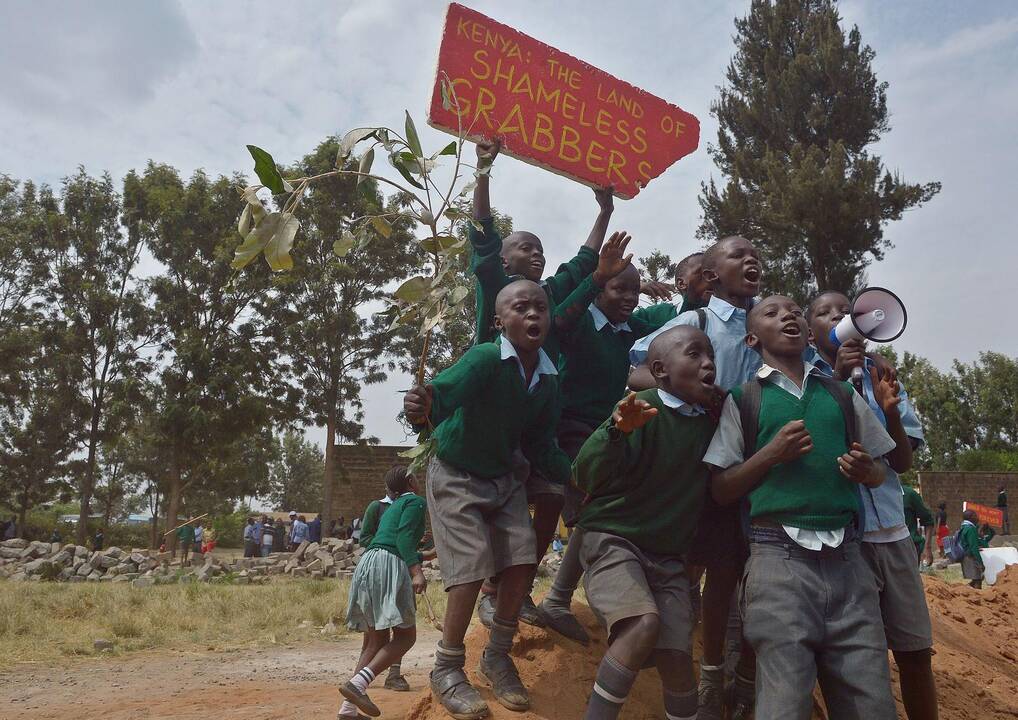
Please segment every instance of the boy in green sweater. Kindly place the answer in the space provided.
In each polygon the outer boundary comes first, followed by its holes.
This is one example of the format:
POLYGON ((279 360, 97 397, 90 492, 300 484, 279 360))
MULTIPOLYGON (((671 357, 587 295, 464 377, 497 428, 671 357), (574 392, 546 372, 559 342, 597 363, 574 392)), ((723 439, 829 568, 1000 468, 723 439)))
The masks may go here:
POLYGON ((990 540, 994 537, 995 533, 988 525, 984 524, 982 534, 977 529, 978 514, 971 510, 965 510, 962 515, 963 521, 959 530, 959 541, 965 553, 961 563, 964 578, 970 580, 970 586, 980 590, 985 573, 985 566, 982 560, 980 549, 989 547, 990 540))
POLYGON ((931 510, 926 505, 921 496, 912 486, 903 482, 902 486, 903 496, 903 506, 906 526, 909 530, 911 538, 916 547, 917 557, 920 562, 925 560, 927 565, 932 565, 933 560, 932 555, 934 524, 934 518, 931 510))
POLYGON ((718 503, 729 504, 748 496, 750 524, 750 555, 742 588, 744 636, 756 652, 756 720, 807 720, 812 716, 812 689, 818 678, 831 719, 893 720, 896 716, 876 584, 859 548, 858 519, 860 508, 857 486, 877 487, 885 477, 875 461, 897 447, 864 400, 847 385, 828 378, 803 361, 808 327, 800 307, 791 299, 772 295, 753 307, 747 318, 747 345, 762 354, 763 365, 754 380, 733 390, 724 403, 720 424, 703 461, 712 467, 711 493, 718 503), (759 398, 754 416, 749 397, 759 398))
POLYGON ((463 639, 483 579, 502 575, 488 644, 480 661, 479 673, 491 682, 496 699, 507 708, 521 712, 529 707, 529 697, 508 654, 517 628, 517 617, 536 562, 535 539, 522 480, 514 471, 514 455, 519 447, 531 464, 552 482, 563 484, 569 477, 569 460, 555 444, 554 431, 559 417, 557 370, 542 348, 551 321, 547 294, 535 282, 521 279, 508 284, 497 294, 495 323, 501 334, 498 342, 475 345, 453 366, 439 374, 428 386, 411 389, 403 402, 408 419, 417 426, 433 425, 436 454, 429 464, 427 492, 434 539, 448 596, 443 635, 438 647, 430 684, 435 697, 456 719, 484 718, 489 709, 463 673, 465 654, 463 639))
POLYGON ((713 434, 714 422, 703 410, 714 394, 715 371, 713 350, 707 336, 697 328, 682 325, 658 336, 648 350, 648 363, 658 387, 630 395, 617 404, 613 414, 585 442, 574 463, 575 482, 590 498, 578 514, 580 561, 585 573, 585 590, 589 604, 609 630, 609 646, 599 666, 585 718, 589 720, 610 720, 617 718, 640 669, 649 658, 655 663, 663 683, 665 716, 674 720, 691 720, 697 715, 697 693, 691 655, 693 619, 683 555, 687 552, 706 493, 707 471, 700 460, 713 434))
MULTIPOLYGON (((555 322, 561 346, 560 379, 562 414, 557 433, 560 446, 573 460, 585 441, 604 420, 609 418, 616 403, 624 397, 629 370, 629 351, 636 340, 655 331, 677 314, 672 303, 661 303, 644 308, 637 308, 641 283, 639 272, 625 257, 620 264, 612 264, 614 236, 603 249, 598 271, 583 280, 570 296, 555 309, 555 322)), ((551 589, 539 607, 545 623, 560 634, 585 644, 589 641, 587 633, 571 613, 571 600, 582 573, 579 558, 580 541, 577 529, 573 534, 551 589)), ((567 484, 562 515, 567 527, 575 526, 584 494, 572 484, 567 484)), ((630 238, 624 237, 618 256, 625 250, 630 238)))

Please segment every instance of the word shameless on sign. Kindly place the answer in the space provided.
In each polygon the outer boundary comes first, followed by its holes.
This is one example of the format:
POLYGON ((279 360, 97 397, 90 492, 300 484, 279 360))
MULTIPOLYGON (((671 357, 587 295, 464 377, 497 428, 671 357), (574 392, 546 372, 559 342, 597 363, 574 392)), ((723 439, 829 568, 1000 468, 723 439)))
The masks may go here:
POLYGON ((504 153, 592 186, 613 186, 617 197, 630 198, 680 158, 696 150, 699 139, 699 120, 680 108, 464 6, 452 2, 448 8, 429 113, 431 126, 457 134, 461 125, 470 139, 502 138, 504 153), (443 104, 441 82, 444 72, 454 90, 459 109, 443 104))

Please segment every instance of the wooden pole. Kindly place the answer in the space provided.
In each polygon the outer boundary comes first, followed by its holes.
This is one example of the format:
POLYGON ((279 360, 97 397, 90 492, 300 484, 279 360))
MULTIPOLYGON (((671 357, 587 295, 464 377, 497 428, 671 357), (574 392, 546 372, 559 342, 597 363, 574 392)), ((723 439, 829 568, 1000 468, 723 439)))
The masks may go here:
POLYGON ((206 517, 209 513, 205 513, 201 515, 190 519, 184 523, 181 524, 162 534, 164 537, 175 531, 183 526, 200 519, 206 517))

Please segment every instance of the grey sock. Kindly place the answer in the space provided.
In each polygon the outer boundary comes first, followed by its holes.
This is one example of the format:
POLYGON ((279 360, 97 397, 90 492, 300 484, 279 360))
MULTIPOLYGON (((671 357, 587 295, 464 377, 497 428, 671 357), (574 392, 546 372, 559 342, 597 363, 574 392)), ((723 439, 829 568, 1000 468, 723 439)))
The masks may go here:
POLYGON ((637 677, 637 672, 627 668, 613 658, 610 654, 606 653, 599 666, 590 700, 584 718, 588 720, 615 720, 618 716, 625 701, 637 677))
POLYGON ((665 690, 663 691, 666 716, 669 720, 692 720, 697 715, 698 707, 697 690, 694 688, 690 690, 682 693, 665 690))
POLYGON ((439 641, 436 649, 434 670, 439 672, 463 668, 465 664, 465 645, 446 647, 441 640, 439 641))
POLYGON ((580 548, 583 530, 576 527, 564 552, 561 564, 557 572, 551 588, 545 598, 543 604, 545 610, 564 612, 570 612, 571 599, 579 583, 583 573, 583 569, 580 560, 580 548))
POLYGON ((507 654, 510 652, 518 626, 517 620, 507 621, 495 615, 490 631, 489 641, 483 652, 486 657, 495 654, 507 654))
POLYGON ((701 665, 700 672, 700 679, 699 684, 701 688, 707 685, 712 685, 718 688, 723 687, 724 681, 724 670, 723 666, 709 666, 701 665))

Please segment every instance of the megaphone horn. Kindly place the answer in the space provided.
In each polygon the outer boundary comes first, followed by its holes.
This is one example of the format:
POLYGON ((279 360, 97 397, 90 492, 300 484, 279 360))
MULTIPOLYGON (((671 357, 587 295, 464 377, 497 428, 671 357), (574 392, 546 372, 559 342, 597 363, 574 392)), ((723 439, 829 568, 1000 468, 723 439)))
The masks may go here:
POLYGON ((890 342, 901 336, 907 324, 907 314, 904 304, 894 293, 886 289, 877 287, 871 287, 863 289, 852 303, 851 311, 830 331, 830 339, 834 345, 839 346, 850 339, 865 339, 880 343, 890 342))

